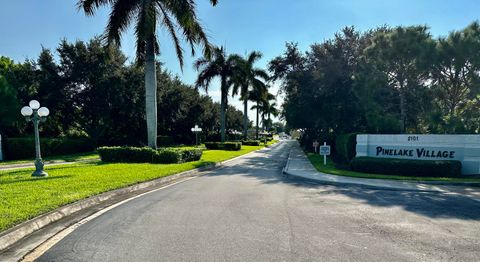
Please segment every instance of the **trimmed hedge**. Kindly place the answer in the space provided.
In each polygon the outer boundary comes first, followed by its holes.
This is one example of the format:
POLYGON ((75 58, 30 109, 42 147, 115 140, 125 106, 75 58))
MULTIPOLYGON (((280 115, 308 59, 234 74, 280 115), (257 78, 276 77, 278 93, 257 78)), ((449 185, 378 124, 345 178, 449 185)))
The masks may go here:
POLYGON ((205 147, 210 150, 220 150, 237 151, 241 150, 242 143, 240 142, 205 142, 205 147))
POLYGON ((101 147, 97 149, 102 161, 107 162, 139 163, 154 163, 167 164, 188 162, 200 160, 203 152, 199 149, 185 149, 167 148, 157 149, 157 150, 147 147, 101 147))
POLYGON ((384 158, 362 157, 357 157, 352 160, 351 165, 352 170, 360 172, 392 175, 430 177, 456 177, 461 175, 461 171, 462 165, 460 161, 450 160, 418 160, 398 159, 384 158))
POLYGON ((337 155, 339 160, 346 163, 350 162, 355 157, 356 153, 356 138, 357 134, 353 133, 348 133, 350 134, 345 134, 338 136, 335 142, 335 146, 336 152, 337 155))
POLYGON ((245 140, 241 142, 243 144, 241 145, 256 146, 260 146, 261 142, 262 141, 256 140, 245 140))
MULTIPOLYGON (((93 151, 95 149, 93 141, 88 138, 70 138, 67 137, 63 138, 40 138, 40 144, 42 157, 87 152, 93 151)), ((9 138, 5 139, 3 146, 5 154, 5 159, 9 160, 26 159, 35 157, 35 142, 34 137, 24 137, 22 138, 9 138)))

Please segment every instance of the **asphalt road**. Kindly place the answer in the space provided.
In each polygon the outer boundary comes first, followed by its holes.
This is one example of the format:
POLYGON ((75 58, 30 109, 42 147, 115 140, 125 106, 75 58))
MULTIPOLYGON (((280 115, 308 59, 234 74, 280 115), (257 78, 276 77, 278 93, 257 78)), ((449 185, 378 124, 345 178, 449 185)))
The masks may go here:
POLYGON ((81 226, 46 252, 38 261, 480 261, 480 203, 465 197, 445 194, 407 191, 374 190, 355 186, 331 186, 287 179, 282 176, 281 172, 287 157, 289 143, 285 142, 273 149, 267 149, 233 162, 227 167, 215 171, 208 175, 190 180, 146 195, 121 205, 81 226))

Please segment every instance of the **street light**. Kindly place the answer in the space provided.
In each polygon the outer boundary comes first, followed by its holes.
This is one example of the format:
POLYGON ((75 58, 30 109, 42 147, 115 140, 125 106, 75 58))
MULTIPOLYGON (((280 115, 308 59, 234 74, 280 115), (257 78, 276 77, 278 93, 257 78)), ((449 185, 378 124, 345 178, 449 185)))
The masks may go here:
POLYGON ((194 134, 195 132, 196 140, 196 144, 198 147, 198 133, 202 132, 202 128, 199 128, 198 125, 195 125, 195 127, 191 128, 191 130, 194 134))
POLYGON ((234 135, 235 139, 235 140, 239 140, 238 137, 239 136, 243 134, 239 131, 235 130, 234 130, 230 133, 234 135))
POLYGON ((29 106, 26 106, 21 109, 21 114, 25 117, 27 121, 32 121, 34 125, 35 141, 36 156, 35 165, 36 170, 33 172, 32 176, 37 177, 45 177, 49 175, 44 171, 44 164, 41 158, 40 148, 39 131, 38 126, 40 122, 45 122, 46 118, 49 114, 49 109, 45 107, 40 107, 40 103, 35 100, 29 101, 29 106))

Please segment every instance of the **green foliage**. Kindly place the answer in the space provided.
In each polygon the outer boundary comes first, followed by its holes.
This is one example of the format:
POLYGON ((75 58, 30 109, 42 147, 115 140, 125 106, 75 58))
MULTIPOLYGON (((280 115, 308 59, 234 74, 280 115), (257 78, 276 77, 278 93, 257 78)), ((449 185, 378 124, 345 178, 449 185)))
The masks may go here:
POLYGON ((357 134, 355 133, 351 133, 349 134, 345 134, 341 135, 336 138, 335 146, 336 152, 338 159, 342 162, 348 163, 349 162, 355 157, 356 153, 356 138, 357 134))
POLYGON ((196 161, 200 159, 202 155, 202 150, 196 149, 185 149, 169 148, 153 149, 149 147, 101 147, 97 149, 102 161, 107 162, 136 163, 156 163, 167 164, 187 162, 196 161))
POLYGON ((236 151, 241 150, 242 144, 241 142, 205 142, 205 147, 210 150, 221 150, 236 151))
POLYGON ((434 39, 426 26, 403 26, 391 28, 383 26, 364 32, 357 31, 353 28, 345 28, 333 38, 322 43, 314 43, 307 52, 302 53, 296 44, 288 43, 284 53, 270 61, 269 68, 275 80, 281 80, 281 90, 285 95, 282 114, 290 128, 300 129, 315 138, 355 132, 378 133, 480 133, 480 79, 477 73, 480 69, 480 25, 476 22, 464 29, 450 33, 446 38, 434 39))
MULTIPOLYGON (((36 61, 28 60, 21 64, 0 56, 0 121, 0 131, 3 136, 12 137, 31 135, 33 131, 33 125, 25 121, 19 113, 20 108, 32 99, 37 99, 42 105, 50 108, 50 115, 45 123, 40 124, 40 135, 48 137, 69 136, 74 133, 85 134, 92 139, 95 147, 104 145, 143 146, 146 140, 144 72, 144 68, 135 64, 127 64, 127 58, 116 45, 106 49, 100 39, 96 38, 86 42, 81 41, 71 42, 62 40, 55 51, 59 58, 57 63, 51 51, 44 48, 36 61)), ((213 137, 220 132, 220 104, 212 101, 210 97, 201 94, 194 88, 181 82, 179 78, 172 75, 164 70, 157 64, 157 82, 159 87, 158 98, 159 143, 168 147, 174 143, 191 144, 195 143, 195 135, 189 130, 197 123, 204 131, 200 136, 205 141, 204 136, 213 137)), ((227 108, 227 129, 242 129, 242 112, 232 107, 227 108)))
POLYGON ((16 90, 8 84, 5 78, 0 74, 0 131, 0 135, 5 133, 8 128, 13 128, 14 122, 20 118, 18 114, 13 114, 11 113, 20 110, 20 106, 17 97, 16 90))
POLYGON ((159 136, 157 137, 158 141, 159 142, 157 142, 159 146, 171 146, 175 144, 175 143, 172 137, 170 136, 159 136))
POLYGON ((461 171, 462 165, 460 161, 447 161, 417 160, 395 159, 382 158, 364 157, 357 157, 352 160, 351 167, 354 171, 369 173, 384 174, 403 176, 430 177, 457 177, 461 175, 461 171))
MULTIPOLYGON (((40 141, 42 157, 70 154, 84 152, 89 152, 94 150, 94 145, 90 138, 71 138, 66 137, 62 138, 41 138, 40 141)), ((35 158, 35 141, 33 137, 25 137, 23 138, 8 138, 4 140, 4 144, 5 158, 8 160, 35 158)))
POLYGON ((245 141, 241 141, 242 145, 255 146, 260 146, 261 142, 262 141, 256 140, 243 140, 245 141))

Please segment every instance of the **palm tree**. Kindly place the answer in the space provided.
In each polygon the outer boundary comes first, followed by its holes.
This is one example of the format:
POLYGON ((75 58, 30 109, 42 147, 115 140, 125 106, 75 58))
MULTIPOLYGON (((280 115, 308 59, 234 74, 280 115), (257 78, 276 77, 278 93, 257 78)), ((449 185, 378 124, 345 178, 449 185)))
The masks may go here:
POLYGON ((261 119, 262 127, 262 131, 265 131, 267 128, 266 122, 266 118, 270 111, 272 111, 270 103, 270 101, 275 100, 275 96, 267 91, 267 92, 262 98, 259 105, 259 109, 261 113, 262 121, 261 119))
MULTIPOLYGON (((263 125, 266 129, 267 133, 268 132, 270 131, 271 123, 272 123, 271 116, 273 115, 274 117, 278 116, 279 112, 277 108, 277 106, 276 102, 270 103, 269 99, 264 101, 262 101, 262 115, 264 119, 263 121, 263 125), (265 120, 265 116, 267 116, 266 118, 265 120)), ((267 96, 268 99, 271 96, 267 96)), ((275 98, 273 97, 274 98, 270 100, 272 100, 275 98)))
POLYGON ((249 92, 252 87, 257 84, 263 80, 267 81, 270 78, 266 71, 258 68, 254 68, 254 63, 261 59, 262 55, 260 52, 252 52, 244 58, 237 56, 237 65, 238 67, 234 76, 233 83, 234 86, 232 92, 234 96, 238 94, 240 88, 240 98, 244 104, 244 133, 243 135, 245 140, 247 139, 248 131, 248 108, 249 92))
POLYGON ((227 56, 223 47, 220 48, 216 47, 213 51, 211 58, 206 57, 198 59, 194 64, 194 66, 199 73, 196 83, 196 87, 203 87, 208 93, 208 88, 211 82, 214 78, 219 77, 221 85, 221 135, 221 141, 224 142, 225 140, 226 119, 225 119, 228 100, 228 95, 233 82, 232 83, 232 78, 235 72, 237 63, 237 57, 233 55, 227 56))
POLYGON ((257 104, 251 107, 252 110, 256 110, 256 134, 255 136, 258 141, 259 135, 259 114, 262 108, 261 104, 268 94, 268 87, 263 82, 259 81, 255 82, 251 91, 249 91, 249 99, 257 104))
MULTIPOLYGON (((175 46, 178 60, 183 69, 183 52, 178 35, 178 31, 180 31, 190 46, 193 55, 195 52, 195 46, 199 44, 203 46, 204 55, 210 54, 210 45, 196 14, 196 5, 195 0, 182 1, 178 0, 164 0, 160 1, 148 0, 79 0, 78 5, 88 15, 92 16, 99 7, 104 6, 111 6, 111 11, 108 23, 105 30, 105 35, 108 45, 113 44, 120 45, 121 34, 125 32, 131 23, 135 23, 135 31, 137 46, 137 58, 138 62, 144 62, 145 66, 145 74, 146 114, 148 141, 148 147, 157 148, 157 91, 156 68, 155 58, 159 51, 159 45, 156 33, 157 31, 157 24, 166 28, 175 46)), ((215 6, 219 0, 210 0, 210 3, 215 6)))

